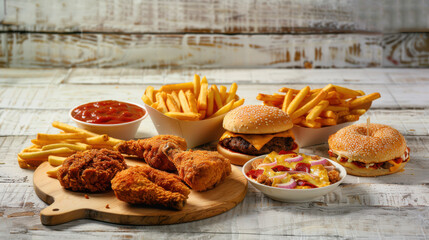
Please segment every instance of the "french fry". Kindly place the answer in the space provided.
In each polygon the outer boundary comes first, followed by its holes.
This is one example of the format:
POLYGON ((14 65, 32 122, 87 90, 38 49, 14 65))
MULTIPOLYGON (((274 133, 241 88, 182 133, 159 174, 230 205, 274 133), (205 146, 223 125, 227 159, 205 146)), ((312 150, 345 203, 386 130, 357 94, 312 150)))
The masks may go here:
POLYGON ((178 91, 173 91, 171 94, 177 106, 179 106, 180 110, 180 112, 184 110, 181 108, 180 100, 177 92, 178 91))
POLYGON ((56 134, 52 134, 38 133, 36 139, 39 140, 43 140, 47 141, 54 140, 73 139, 84 139, 86 136, 86 134, 81 132, 76 132, 74 133, 68 133, 56 134))
POLYGON ((86 142, 91 145, 103 145, 114 146, 124 141, 114 138, 107 136, 109 135, 103 134, 105 135, 100 135, 86 139, 86 142))
POLYGON ((318 118, 314 121, 321 123, 322 126, 332 126, 337 124, 337 123, 336 119, 330 118, 318 118))
POLYGON ((168 110, 162 93, 160 92, 159 91, 156 95, 157 105, 158 103, 157 107, 160 111, 164 113, 168 112, 168 110))
POLYGON ((193 121, 199 120, 200 116, 200 114, 198 113, 188 112, 184 113, 180 112, 168 112, 164 114, 166 115, 166 116, 182 120, 186 120, 193 121))
POLYGON ((213 114, 214 110, 214 93, 212 89, 211 88, 208 90, 207 105, 207 114, 206 112, 207 117, 209 117, 213 114))
POLYGON ((56 143, 52 144, 46 145, 41 148, 42 151, 47 150, 60 148, 64 147, 68 148, 72 150, 79 151, 83 151, 88 149, 91 147, 88 145, 82 145, 66 143, 56 143))
POLYGON ((202 82, 201 80, 201 84, 200 93, 198 98, 197 107, 199 109, 206 110, 207 108, 207 103, 208 85, 206 77, 203 77, 202 82))
POLYGON ((186 93, 187 101, 188 99, 189 108, 191 112, 198 113, 197 105, 197 101, 195 95, 191 91, 187 91, 186 93))
POLYGON ((226 90, 227 92, 227 87, 223 86, 222 84, 219 89, 219 93, 221 97, 222 103, 224 106, 226 103, 227 94, 226 90))
POLYGON ((202 120, 202 119, 206 118, 206 114, 207 110, 199 110, 200 118, 198 119, 202 120))
POLYGON ((280 92, 287 93, 288 91, 292 91, 292 94, 296 95, 297 94, 298 94, 300 90, 298 90, 290 88, 283 87, 278 90, 280 92))
POLYGON ((347 88, 336 85, 334 85, 335 88, 337 92, 348 98, 352 97, 361 96, 363 95, 358 91, 357 91, 347 88))
POLYGON ((66 158, 67 157, 62 157, 51 155, 49 156, 48 157, 48 161, 51 165, 55 167, 56 166, 62 165, 64 161, 66 158))
POLYGON ((236 108, 242 105, 243 105, 244 101, 245 101, 243 97, 242 99, 240 99, 234 102, 231 108, 231 110, 236 108))
POLYGON ((56 178, 57 178, 57 174, 59 169, 61 166, 56 166, 58 167, 54 167, 47 171, 46 173, 47 173, 49 177, 56 178))
POLYGON ((331 106, 331 105, 325 108, 326 111, 330 111, 337 112, 342 111, 347 111, 350 109, 347 107, 335 106, 331 106))
POLYGON ((179 100, 180 100, 181 107, 185 113, 188 112, 192 112, 189 106, 188 101, 184 92, 182 91, 184 90, 180 90, 178 96, 179 96, 179 100))
POLYGON ((309 121, 314 121, 328 105, 330 103, 326 100, 323 100, 318 104, 310 111, 306 117, 306 120, 309 121))
POLYGON ((305 119, 304 118, 301 122, 301 126, 302 125, 306 127, 313 128, 321 128, 322 124, 318 122, 314 121, 308 121, 305 119))
POLYGON ((201 85, 200 87, 200 76, 197 74, 194 75, 193 85, 194 95, 197 96, 199 95, 201 85))
POLYGON ((299 105, 307 95, 309 92, 311 87, 307 86, 305 87, 299 91, 299 92, 292 101, 288 107, 286 112, 290 115, 297 109, 299 105))
POLYGON ((328 110, 327 112, 326 109, 320 114, 320 117, 329 118, 337 119, 337 116, 335 112, 328 110))
POLYGON ((192 82, 188 82, 184 83, 172 84, 167 85, 163 85, 159 90, 161 92, 169 92, 174 91, 185 90, 192 89, 192 91, 194 87, 194 83, 192 82))
POLYGON ((318 94, 315 98, 293 113, 291 116, 292 120, 293 119, 305 114, 307 112, 312 108, 317 105, 320 101, 326 97, 327 93, 327 91, 323 90, 318 93, 318 94))
POLYGON ((152 86, 148 86, 145 91, 144 96, 146 96, 152 103, 155 102, 156 98, 155 100, 154 93, 154 87, 152 86))
POLYGON ((342 116, 341 119, 340 117, 341 121, 346 122, 351 122, 359 120, 359 115, 344 115, 346 116, 342 116))
POLYGON ((355 107, 360 106, 366 103, 371 102, 381 97, 380 93, 376 92, 375 92, 356 99, 350 102, 350 108, 354 108, 355 107))
POLYGON ((283 105, 282 103, 282 108, 281 108, 283 112, 287 112, 287 109, 290 104, 292 101, 293 96, 293 92, 292 90, 288 90, 284 98, 283 105))
POLYGON ((235 101, 236 100, 232 100, 226 104, 221 108, 217 110, 214 114, 209 117, 209 118, 213 118, 221 115, 226 113, 231 110, 233 105, 234 105, 235 101))
POLYGON ((226 102, 228 103, 235 98, 237 89, 237 85, 236 83, 232 83, 230 89, 228 93, 228 96, 226 102))
POLYGON ((143 95, 141 98, 144 103, 150 106, 154 103, 153 102, 147 95, 143 95))
POLYGON ((77 152, 73 150, 66 147, 62 147, 60 148, 52 149, 36 152, 22 152, 18 154, 18 156, 25 160, 30 159, 35 159, 45 157, 47 158, 49 155, 64 154, 71 154, 77 152))
POLYGON ((173 112, 180 112, 180 108, 181 109, 176 103, 172 95, 171 94, 167 94, 167 98, 166 103, 168 110, 168 111, 173 112))
POLYGON ((361 115, 365 114, 367 110, 365 109, 352 109, 350 112, 350 114, 355 115, 361 115))
POLYGON ((259 93, 256 98, 258 100, 266 102, 270 102, 274 105, 278 104, 282 104, 284 102, 285 96, 286 95, 271 95, 259 93))
POLYGON ((216 85, 212 85, 211 88, 213 92, 214 96, 214 99, 216 104, 216 108, 219 109, 223 106, 222 97, 221 99, 220 93, 216 85))
POLYGON ((301 116, 295 119, 292 119, 293 124, 300 124, 302 120, 303 121, 305 119, 304 116, 301 116))

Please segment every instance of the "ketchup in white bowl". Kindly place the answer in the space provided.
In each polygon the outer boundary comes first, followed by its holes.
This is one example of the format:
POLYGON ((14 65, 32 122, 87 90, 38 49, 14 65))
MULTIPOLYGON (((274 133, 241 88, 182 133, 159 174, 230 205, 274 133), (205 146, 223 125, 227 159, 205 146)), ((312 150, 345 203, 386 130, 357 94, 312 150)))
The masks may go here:
POLYGON ((79 127, 98 134, 106 134, 112 137, 126 140, 134 138, 135 135, 140 125, 141 121, 147 117, 147 110, 142 106, 128 102, 117 101, 113 100, 103 100, 105 101, 92 102, 80 105, 73 108, 69 113, 70 117, 79 127))
POLYGON ((143 108, 138 106, 134 104, 112 100, 107 100, 103 101, 93 102, 81 105, 73 109, 71 113, 72 117, 78 120, 89 123, 102 124, 115 124, 129 122, 136 120, 144 116, 146 112, 143 108))

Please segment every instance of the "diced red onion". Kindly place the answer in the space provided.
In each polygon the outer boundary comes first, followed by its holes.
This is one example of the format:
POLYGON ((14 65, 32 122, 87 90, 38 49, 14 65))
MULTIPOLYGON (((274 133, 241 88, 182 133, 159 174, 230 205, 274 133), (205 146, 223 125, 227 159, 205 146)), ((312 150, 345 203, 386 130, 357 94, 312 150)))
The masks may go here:
POLYGON ((328 160, 325 158, 323 158, 319 160, 311 161, 311 166, 318 165, 324 165, 328 163, 328 160))
POLYGON ((277 161, 275 161, 271 163, 263 163, 258 165, 258 167, 270 166, 274 166, 277 165, 277 161))
POLYGON ((328 171, 334 170, 336 168, 333 166, 325 166, 325 169, 328 171))
POLYGON ((291 178, 291 180, 287 183, 285 183, 277 184, 276 187, 287 189, 291 189, 296 188, 294 187, 298 184, 294 181, 295 180, 291 178))
POLYGON ((276 179, 283 178, 287 177, 288 173, 287 172, 285 173, 284 174, 271 177, 272 179, 276 179))
POLYGON ((285 159, 285 161, 290 162, 298 162, 304 159, 303 158, 300 154, 299 156, 293 158, 285 159))

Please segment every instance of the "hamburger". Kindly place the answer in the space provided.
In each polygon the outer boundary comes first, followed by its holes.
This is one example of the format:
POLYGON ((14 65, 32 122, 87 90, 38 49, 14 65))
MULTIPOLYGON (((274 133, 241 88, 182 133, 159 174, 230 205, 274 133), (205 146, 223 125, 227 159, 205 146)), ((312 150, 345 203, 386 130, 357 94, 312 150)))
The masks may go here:
POLYGON ((337 132, 329 137, 328 141, 329 145, 329 152, 330 158, 345 167, 348 174, 359 176, 369 176, 373 177, 378 176, 392 174, 402 170, 410 158, 409 153, 410 151, 403 136, 395 129, 389 126, 381 124, 355 124, 341 129, 337 132))
POLYGON ((226 131, 221 137, 217 146, 217 149, 219 153, 230 159, 231 163, 238 165, 242 165, 249 160, 257 156, 270 153, 273 151, 279 152, 284 151, 289 151, 298 152, 298 146, 295 142, 295 139, 291 129, 293 125, 292 121, 288 115, 278 108, 269 106, 259 105, 247 105, 236 108, 225 115, 223 122, 223 127, 226 131))

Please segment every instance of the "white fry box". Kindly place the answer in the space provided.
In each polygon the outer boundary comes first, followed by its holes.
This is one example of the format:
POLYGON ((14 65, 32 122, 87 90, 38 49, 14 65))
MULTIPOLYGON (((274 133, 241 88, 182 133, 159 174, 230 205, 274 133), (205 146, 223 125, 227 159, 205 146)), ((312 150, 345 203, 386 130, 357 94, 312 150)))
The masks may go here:
POLYGON ((328 141, 329 136, 335 133, 342 128, 353 124, 356 122, 346 122, 344 123, 332 126, 325 127, 319 128, 308 128, 295 125, 292 129, 293 132, 295 136, 295 139, 300 148, 303 147, 315 145, 325 143, 329 142, 328 141))
POLYGON ((152 121, 154 125, 157 130, 158 134, 163 135, 175 135, 183 138, 186 140, 188 148, 192 148, 213 141, 218 140, 225 131, 222 126, 223 120, 225 114, 212 118, 196 121, 190 121, 180 120, 173 118, 167 116, 155 109, 146 104, 145 105, 147 110, 152 121))

